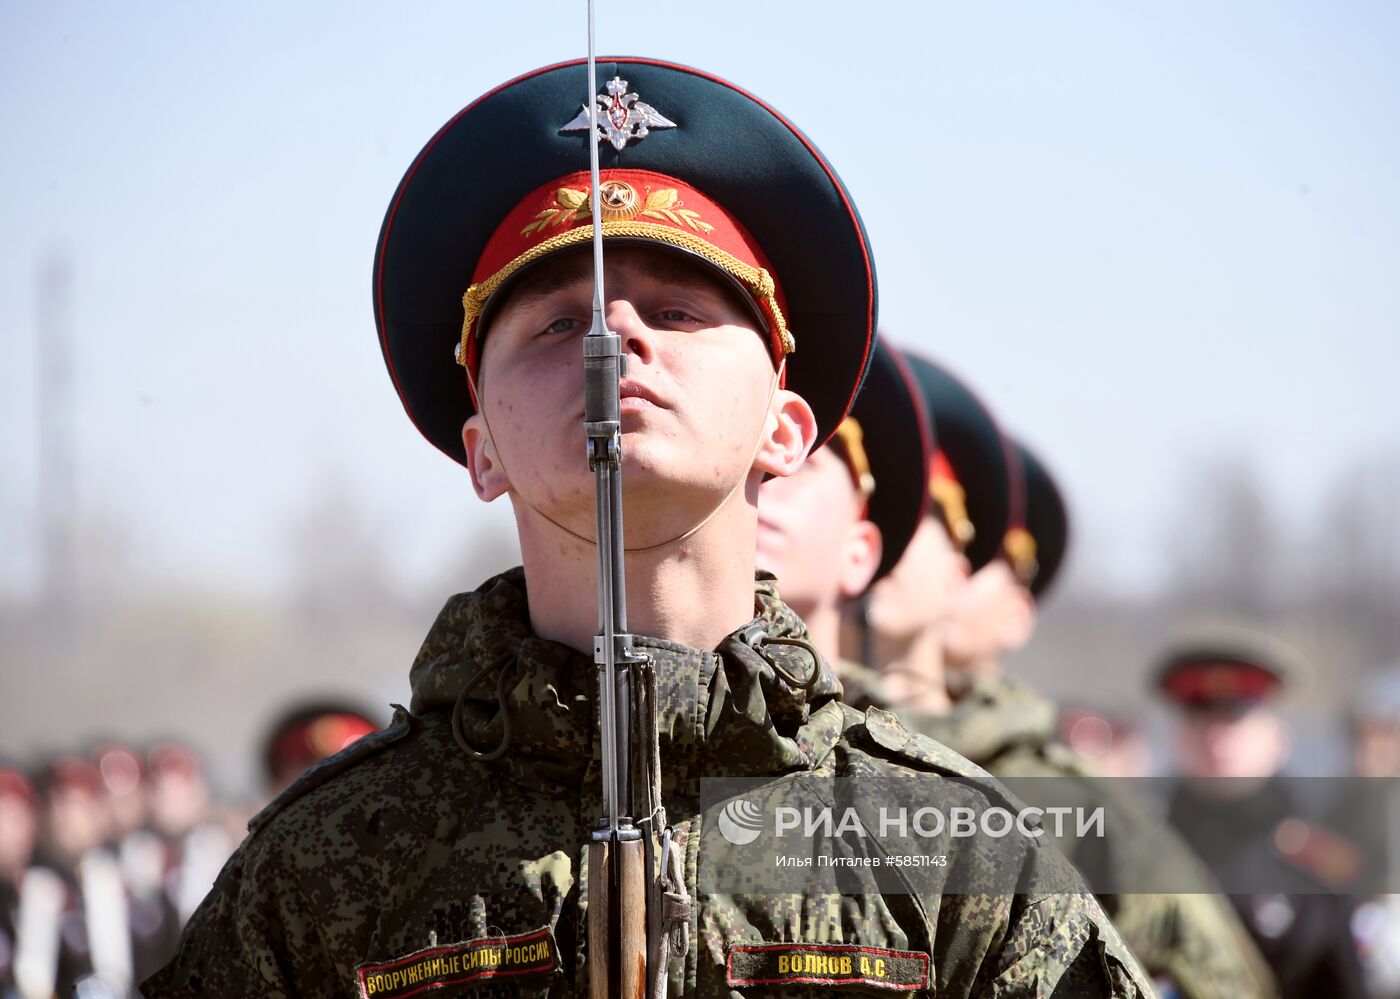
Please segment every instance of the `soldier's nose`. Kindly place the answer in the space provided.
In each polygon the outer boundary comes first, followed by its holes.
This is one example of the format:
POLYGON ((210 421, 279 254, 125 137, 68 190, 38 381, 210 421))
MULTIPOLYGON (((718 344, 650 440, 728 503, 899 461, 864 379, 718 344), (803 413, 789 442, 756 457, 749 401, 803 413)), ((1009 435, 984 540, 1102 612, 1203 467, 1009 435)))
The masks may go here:
POLYGON ((616 300, 609 303, 606 315, 608 328, 620 336, 623 353, 635 356, 638 363, 647 364, 653 359, 654 349, 651 339, 652 332, 631 303, 625 300, 616 300))

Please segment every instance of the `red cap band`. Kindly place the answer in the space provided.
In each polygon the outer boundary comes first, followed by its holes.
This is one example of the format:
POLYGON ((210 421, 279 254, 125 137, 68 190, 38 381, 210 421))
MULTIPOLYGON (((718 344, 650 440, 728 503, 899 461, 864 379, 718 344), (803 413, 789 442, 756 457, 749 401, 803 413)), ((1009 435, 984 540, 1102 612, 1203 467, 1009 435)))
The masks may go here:
MULTIPOLYGON (((786 302, 765 257, 747 230, 718 203, 679 179, 651 171, 619 169, 600 172, 603 237, 649 240, 698 256, 742 285, 767 321, 775 364, 795 347, 786 323, 786 302)), ((458 359, 476 381, 481 347, 475 328, 484 305, 510 277, 526 266, 565 248, 586 244, 593 237, 589 171, 580 171, 560 178, 530 192, 494 231, 473 271, 473 282, 463 298, 465 314, 458 359)))
POLYGON ((273 754, 279 769, 300 771, 339 752, 359 739, 376 731, 377 727, 371 721, 358 715, 346 713, 335 713, 319 716, 293 728, 278 739, 273 754))
POLYGON ((0 766, 0 797, 15 797, 24 799, 31 807, 37 803, 37 796, 32 785, 25 775, 20 772, 9 767, 0 766))
POLYGON ((1165 693, 1173 699, 1186 704, 1203 705, 1215 702, 1244 701, 1259 701, 1273 694, 1281 685, 1279 678, 1271 672, 1253 664, 1234 662, 1204 662, 1181 667, 1163 680, 1162 687, 1165 693))

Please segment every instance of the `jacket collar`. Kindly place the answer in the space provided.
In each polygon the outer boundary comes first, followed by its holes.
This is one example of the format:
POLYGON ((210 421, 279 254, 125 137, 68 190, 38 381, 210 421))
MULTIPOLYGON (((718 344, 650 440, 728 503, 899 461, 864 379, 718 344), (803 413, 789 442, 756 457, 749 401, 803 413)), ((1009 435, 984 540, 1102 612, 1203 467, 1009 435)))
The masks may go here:
MULTIPOLYGON (((634 647, 650 657, 656 669, 658 726, 664 784, 673 786, 704 776, 759 776, 816 768, 831 750, 845 726, 837 679, 823 660, 815 661, 802 647, 774 643, 773 639, 806 639, 805 625, 778 597, 770 575, 760 573, 755 584, 755 615, 749 624, 724 639, 714 651, 702 651, 657 638, 638 637, 634 647), (819 671, 809 689, 783 678, 804 679, 819 671)), ((589 657, 567 646, 536 637, 530 629, 524 572, 518 567, 487 581, 478 590, 450 598, 430 631, 410 671, 413 713, 423 715, 437 711, 456 711, 463 739, 478 751, 491 751, 506 740, 506 748, 491 762, 523 781, 577 782, 590 763, 598 763, 595 666, 589 657)))

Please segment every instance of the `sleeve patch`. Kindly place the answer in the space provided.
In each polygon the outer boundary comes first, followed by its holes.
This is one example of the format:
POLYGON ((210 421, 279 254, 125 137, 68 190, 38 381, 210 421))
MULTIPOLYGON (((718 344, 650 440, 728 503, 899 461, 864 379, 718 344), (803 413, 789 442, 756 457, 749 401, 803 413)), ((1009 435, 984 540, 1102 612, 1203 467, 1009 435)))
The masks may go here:
POLYGON ((474 985, 493 979, 519 980, 526 977, 552 974, 560 965, 557 945, 548 925, 538 929, 514 935, 483 937, 459 943, 427 948, 389 961, 358 965, 356 972, 360 999, 387 997, 397 999, 443 989, 474 985))
POLYGON ((883 949, 856 945, 787 943, 783 944, 730 945, 726 962, 726 979, 729 986, 813 984, 835 989, 845 987, 910 992, 929 988, 931 957, 924 952, 883 949))

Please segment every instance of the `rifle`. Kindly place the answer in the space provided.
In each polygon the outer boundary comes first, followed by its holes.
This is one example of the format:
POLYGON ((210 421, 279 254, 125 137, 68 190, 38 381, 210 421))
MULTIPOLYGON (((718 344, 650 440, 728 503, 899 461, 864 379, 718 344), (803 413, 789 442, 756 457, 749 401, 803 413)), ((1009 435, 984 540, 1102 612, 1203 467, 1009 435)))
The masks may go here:
POLYGON ((584 339, 584 425, 589 466, 594 473, 599 632, 594 641, 594 659, 599 671, 604 813, 588 843, 587 922, 590 993, 592 999, 665 999, 671 950, 684 952, 690 907, 680 863, 660 799, 660 777, 655 705, 655 674, 650 660, 636 653, 627 627, 622 499, 619 382, 627 367, 619 336, 606 326, 598 145, 599 141, 593 0, 588 0, 588 100, 594 297, 591 327, 584 339), (647 775, 639 796, 633 780, 637 769, 647 775), (659 873, 656 861, 656 829, 661 828, 659 873), (644 817, 634 823, 639 797, 645 805, 644 817))

